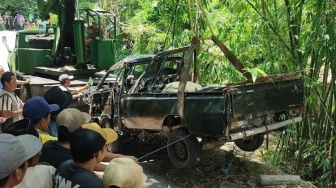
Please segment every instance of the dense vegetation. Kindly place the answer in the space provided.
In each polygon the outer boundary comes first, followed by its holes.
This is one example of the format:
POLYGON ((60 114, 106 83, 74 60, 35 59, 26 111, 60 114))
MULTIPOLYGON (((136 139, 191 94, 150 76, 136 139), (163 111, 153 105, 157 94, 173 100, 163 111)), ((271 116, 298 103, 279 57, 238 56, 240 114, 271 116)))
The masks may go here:
MULTIPOLYGON (((241 1, 231 0, 183 0, 121 0, 117 1, 109 0, 102 0, 97 3, 102 8, 110 10, 116 13, 122 23, 122 29, 131 40, 132 48, 124 48, 120 57, 129 54, 151 53, 162 50, 184 46, 189 44, 193 36, 197 36, 201 41, 200 49, 197 59, 197 69, 196 74, 201 84, 243 81, 244 77, 233 67, 220 50, 209 38, 213 35, 219 38, 238 58, 252 74, 258 74, 264 72, 268 74, 289 73, 304 77, 306 86, 305 91, 306 98, 304 119, 300 124, 294 125, 282 135, 274 156, 274 163, 283 167, 287 171, 315 181, 319 187, 335 187, 336 178, 335 131, 336 114, 335 110, 336 96, 335 82, 336 68, 335 37, 336 3, 332 0, 245 0, 241 1)), ((26 1, 28 5, 21 5, 22 1, 7 0, 0 7, 1 12, 10 9, 14 11, 30 11, 26 7, 34 6, 32 0, 26 1)), ((98 6, 89 2, 82 3, 83 6, 98 6)))
POLYGON ((123 29, 134 40, 133 53, 150 53, 158 50, 184 46, 189 44, 192 36, 197 36, 202 40, 200 51, 197 57, 198 74, 200 83, 221 83, 244 80, 243 76, 235 70, 219 49, 208 39, 213 35, 219 38, 238 58, 243 63, 247 70, 255 74, 260 70, 268 74, 289 73, 304 77, 306 86, 305 96, 306 100, 304 118, 302 123, 293 126, 282 135, 277 149, 274 156, 274 163, 283 166, 286 171, 297 174, 307 179, 314 180, 319 187, 335 187, 336 176, 335 167, 335 122, 336 118, 335 107, 336 96, 335 83, 336 68, 335 57, 335 17, 336 9, 335 2, 331 0, 275 0, 271 1, 263 0, 247 0, 243 1, 227 0, 221 1, 217 0, 209 1, 203 0, 173 1, 123 0, 111 3, 107 0, 103 6, 116 12, 127 26, 123 29))

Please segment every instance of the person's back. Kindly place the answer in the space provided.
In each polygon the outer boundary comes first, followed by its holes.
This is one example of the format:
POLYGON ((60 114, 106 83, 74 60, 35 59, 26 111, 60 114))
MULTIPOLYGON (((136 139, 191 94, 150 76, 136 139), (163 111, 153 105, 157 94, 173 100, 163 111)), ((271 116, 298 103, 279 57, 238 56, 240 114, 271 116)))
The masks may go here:
POLYGON ((17 188, 34 188, 32 187, 39 188, 52 188, 53 186, 53 180, 55 172, 56 169, 54 167, 47 164, 37 164, 34 166, 32 166, 28 168, 24 177, 21 183, 14 187, 17 188))
POLYGON ((102 187, 102 180, 92 171, 86 168, 76 166, 73 160, 71 159, 62 163, 56 171, 55 175, 56 174, 54 187, 57 188, 61 188, 66 187, 70 188, 79 187, 85 187, 89 188, 102 187))
POLYGON ((45 162, 51 165, 56 168, 57 168, 61 165, 60 164, 67 160, 72 159, 71 153, 69 148, 64 147, 57 144, 57 141, 49 141, 43 144, 42 152, 42 155, 40 159, 40 162, 45 162))

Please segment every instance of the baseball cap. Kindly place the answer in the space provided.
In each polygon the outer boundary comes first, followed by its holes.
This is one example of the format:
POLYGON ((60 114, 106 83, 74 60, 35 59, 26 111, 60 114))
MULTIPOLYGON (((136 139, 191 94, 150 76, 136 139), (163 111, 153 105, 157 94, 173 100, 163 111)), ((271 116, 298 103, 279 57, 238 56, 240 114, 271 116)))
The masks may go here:
POLYGON ((46 113, 56 111, 60 108, 59 107, 57 104, 51 104, 49 105, 45 99, 43 97, 37 96, 38 97, 34 97, 26 101, 23 107, 23 109, 22 113, 24 117, 24 118, 28 118, 33 121, 42 118, 46 113))
POLYGON ((69 76, 68 74, 63 74, 59 76, 59 81, 70 80, 74 78, 73 76, 69 76))
POLYGON ((39 134, 35 128, 31 120, 27 118, 24 118, 24 119, 17 121, 6 128, 3 132, 6 133, 11 134, 15 136, 17 136, 27 134, 32 135, 38 138, 39 138, 39 134))
POLYGON ((16 169, 26 161, 31 158, 39 152, 42 148, 42 142, 36 137, 31 135, 25 134, 27 135, 14 136, 10 134, 5 133, 1 133, 3 134, 0 134, 0 179, 1 179, 8 176, 9 175, 16 169))
POLYGON ((104 188, 108 188, 112 185, 123 188, 140 188, 145 181, 147 180, 147 176, 143 173, 143 169, 139 164, 135 163, 132 159, 124 157, 120 157, 122 158, 116 158, 111 161, 105 170, 103 176, 103 186, 104 188))
POLYGON ((71 135, 70 144, 70 148, 72 155, 81 156, 90 156, 96 152, 97 152, 102 149, 104 145, 111 143, 117 139, 118 137, 117 133, 112 129, 110 128, 102 128, 96 123, 89 123, 83 125, 79 128, 74 131, 71 135))
POLYGON ((50 104, 55 104, 59 105, 60 109, 58 110, 61 111, 66 108, 69 107, 72 101, 72 94, 68 91, 64 91, 58 86, 54 86, 47 91, 44 96, 45 100, 50 104))
POLYGON ((63 125, 63 126, 67 127, 67 128, 70 133, 73 132, 80 127, 85 124, 90 122, 91 118, 91 117, 88 113, 82 112, 77 109, 73 108, 68 108, 63 110, 57 115, 56 120, 56 124, 59 126, 63 125))

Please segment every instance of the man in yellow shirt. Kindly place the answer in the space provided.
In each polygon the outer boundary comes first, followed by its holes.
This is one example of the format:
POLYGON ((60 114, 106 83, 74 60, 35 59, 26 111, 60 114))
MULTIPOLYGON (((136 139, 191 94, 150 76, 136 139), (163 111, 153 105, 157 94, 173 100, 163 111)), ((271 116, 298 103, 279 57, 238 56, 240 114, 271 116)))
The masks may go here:
POLYGON ((34 97, 26 101, 26 102, 23 107, 23 117, 26 118, 30 119, 34 125, 35 128, 38 132, 40 136, 42 143, 44 143, 50 140, 57 140, 57 137, 50 136, 49 134, 45 132, 48 128, 50 122, 51 112, 53 112, 59 110, 59 106, 56 104, 51 104, 49 105, 46 100, 42 97, 38 96, 39 97, 34 97))

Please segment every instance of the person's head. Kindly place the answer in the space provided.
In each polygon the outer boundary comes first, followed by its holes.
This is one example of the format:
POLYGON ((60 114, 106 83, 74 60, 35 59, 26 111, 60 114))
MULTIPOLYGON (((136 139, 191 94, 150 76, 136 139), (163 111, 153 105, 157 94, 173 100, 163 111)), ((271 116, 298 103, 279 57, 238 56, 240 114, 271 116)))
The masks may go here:
POLYGON ((79 128, 74 131, 71 135, 70 144, 70 148, 72 156, 74 161, 78 163, 83 163, 92 160, 96 160, 97 163, 101 162, 105 156, 106 152, 107 152, 107 148, 106 144, 114 142, 118 137, 117 133, 113 129, 107 128, 102 128, 96 123, 89 123, 83 125, 79 128))
POLYGON ((4 89, 11 92, 15 91, 15 90, 17 86, 16 80, 16 76, 13 72, 7 71, 6 73, 5 71, 1 77, 1 82, 3 86, 4 89))
POLYGON ((42 144, 40 140, 34 136, 30 135, 26 135, 14 136, 3 132, 0 136, 0 187, 13 187, 21 182, 27 170, 28 166, 27 160, 31 158, 39 152, 42 148, 42 144))
POLYGON ((55 116, 59 113, 64 109, 69 107, 72 101, 72 94, 68 91, 63 91, 60 87, 56 86, 55 86, 53 87, 52 87, 45 93, 44 98, 48 103, 49 104, 57 104, 60 108, 60 109, 56 111, 51 113, 53 115, 51 116, 55 116))
POLYGON ((7 127, 3 132, 4 133, 12 134, 12 135, 16 136, 23 135, 27 134, 32 135, 38 138, 39 138, 39 135, 36 129, 35 129, 33 124, 31 120, 27 118, 24 118, 24 119, 17 121, 7 127))
POLYGON ((5 71, 4 72, 4 68, 1 64, 0 67, 0 77, 2 77, 2 75, 3 75, 5 71))
POLYGON ((96 30, 98 29, 98 25, 97 22, 92 22, 92 27, 95 31, 96 30))
POLYGON ((68 74, 63 74, 59 76, 59 80, 61 85, 67 87, 69 87, 71 83, 71 79, 73 79, 73 76, 69 76, 68 74))
POLYGON ((77 109, 73 108, 67 108, 62 111, 57 115, 56 119, 56 123, 58 126, 58 141, 61 142, 70 142, 71 134, 73 132, 77 129, 81 127, 83 125, 90 122, 91 118, 91 117, 88 113, 82 112, 77 109))
POLYGON ((27 103, 24 104, 22 113, 24 118, 27 118, 31 120, 35 127, 36 128, 42 131, 46 131, 48 127, 50 122, 50 113, 58 110, 59 106, 56 104, 48 104, 44 98, 39 96, 30 99, 25 102, 27 103))
POLYGON ((120 157, 122 158, 116 158, 111 161, 105 170, 103 176, 103 187, 106 188, 114 187, 125 188, 140 188, 145 181, 147 180, 147 176, 143 173, 143 168, 133 160, 129 158, 125 157, 120 157))
MULTIPOLYGON (((9 134, 16 136, 24 135, 26 134, 34 136, 40 139, 39 135, 33 124, 30 119, 25 118, 25 119, 20 120, 7 127, 3 132, 9 134)), ((29 167, 34 166, 37 164, 42 154, 42 152, 41 151, 32 157, 33 158, 28 159, 28 165, 29 167)))

